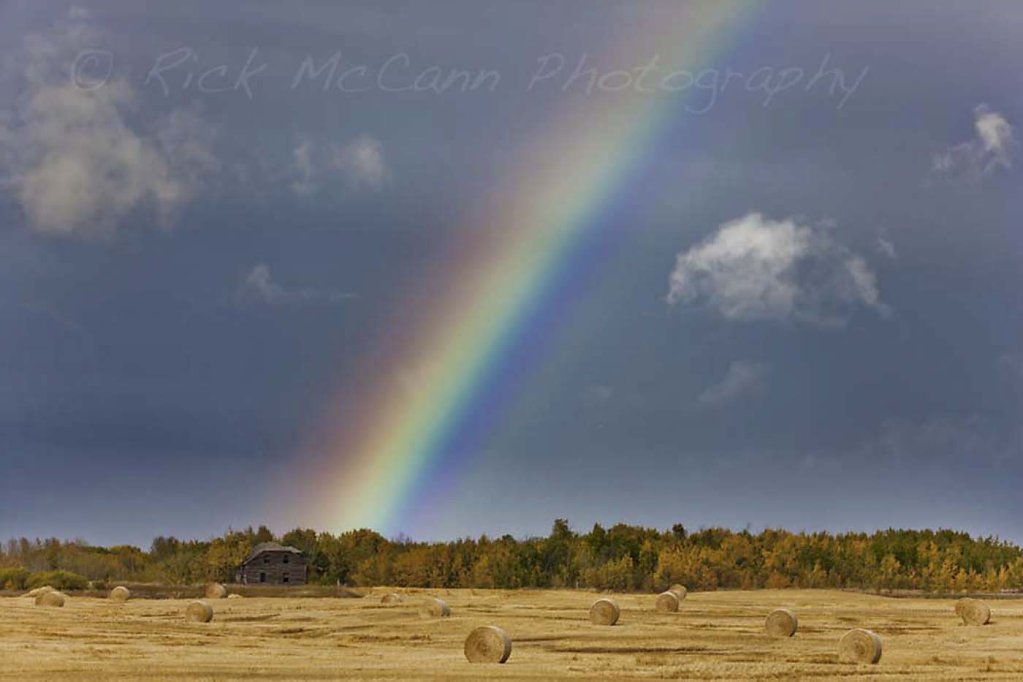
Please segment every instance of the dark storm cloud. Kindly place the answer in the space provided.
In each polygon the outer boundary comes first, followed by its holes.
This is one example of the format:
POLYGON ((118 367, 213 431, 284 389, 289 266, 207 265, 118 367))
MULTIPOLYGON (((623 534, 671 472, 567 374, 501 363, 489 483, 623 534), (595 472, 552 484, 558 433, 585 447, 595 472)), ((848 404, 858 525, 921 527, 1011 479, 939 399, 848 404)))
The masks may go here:
MULTIPOLYGON (((277 500, 270 519, 258 500, 307 462, 337 457, 308 446, 361 382, 394 368, 377 367, 380 345, 404 331, 395 304, 429 306, 420 277, 455 263, 468 216, 486 202, 512 203, 499 182, 511 157, 565 104, 597 108, 637 92, 600 89, 599 74, 647 65, 655 55, 638 54, 633 64, 608 64, 611 44, 636 8, 630 3, 302 3, 302 11, 271 3, 141 3, 80 2, 89 11, 69 14, 67 3, 10 3, 1 7, 0 199, 0 469, 0 536, 26 533, 145 543, 156 533, 209 534, 232 524, 299 522, 292 499, 277 500), (468 90, 345 93, 309 78, 290 88, 307 57, 319 66, 340 51, 340 68, 378 68, 394 55, 407 54, 409 79, 431 68, 499 72, 499 85, 468 90), (111 88, 75 90, 65 77, 80 48, 112 54, 111 88), (190 59, 145 84, 156 59, 184 47, 190 59), (544 55, 563 55, 565 70, 528 88, 544 55), (565 83, 584 53, 599 81, 565 83), (253 48, 260 71, 236 88, 253 48), (232 86, 220 92, 199 90, 198 78, 223 65, 203 82, 232 86), (128 519, 113 498, 139 510, 128 519), (234 484, 211 483, 211 468, 234 484)), ((418 537, 544 532, 559 515, 584 526, 593 521, 852 528, 947 525, 1020 539, 1022 342, 1017 129, 1023 113, 1014 65, 1022 61, 1016 5, 956 6, 775 2, 709 63, 649 151, 613 218, 622 224, 594 238, 593 259, 550 323, 525 342, 549 350, 536 363, 516 368, 522 384, 444 502, 402 530, 418 537), (802 68, 805 80, 771 94, 734 79, 729 90, 710 86, 729 69, 748 76, 769 67, 776 87, 787 68, 802 68), (805 85, 825 59, 843 74, 845 89, 805 85)), ((643 11, 671 14, 674 4, 653 3, 643 11)))

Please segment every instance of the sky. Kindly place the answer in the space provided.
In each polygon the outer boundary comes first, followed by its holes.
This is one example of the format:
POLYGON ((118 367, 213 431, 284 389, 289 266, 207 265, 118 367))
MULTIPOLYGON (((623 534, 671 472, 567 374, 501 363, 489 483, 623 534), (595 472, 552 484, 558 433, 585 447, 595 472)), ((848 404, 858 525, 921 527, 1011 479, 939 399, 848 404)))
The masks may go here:
POLYGON ((0 0, 0 538, 51 536, 147 546, 156 534, 203 538, 262 522, 280 533, 298 525, 336 532, 363 525, 418 539, 544 534, 557 517, 586 530, 593 522, 832 531, 946 527, 1023 542, 1023 340, 1019 129, 1023 114, 1023 5, 1013 2, 816 3, 554 2, 177 2, 0 0))

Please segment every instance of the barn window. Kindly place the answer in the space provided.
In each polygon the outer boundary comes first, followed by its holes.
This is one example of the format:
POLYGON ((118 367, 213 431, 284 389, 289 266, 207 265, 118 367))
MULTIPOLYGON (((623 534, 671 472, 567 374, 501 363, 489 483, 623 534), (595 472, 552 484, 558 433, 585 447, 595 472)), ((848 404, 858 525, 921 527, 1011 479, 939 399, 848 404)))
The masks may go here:
POLYGON ((270 562, 270 556, 268 555, 264 555, 263 559, 263 563, 265 564, 269 564, 270 562))
POLYGON ((287 564, 290 560, 290 557, 287 555, 286 554, 283 558, 283 563, 287 564))

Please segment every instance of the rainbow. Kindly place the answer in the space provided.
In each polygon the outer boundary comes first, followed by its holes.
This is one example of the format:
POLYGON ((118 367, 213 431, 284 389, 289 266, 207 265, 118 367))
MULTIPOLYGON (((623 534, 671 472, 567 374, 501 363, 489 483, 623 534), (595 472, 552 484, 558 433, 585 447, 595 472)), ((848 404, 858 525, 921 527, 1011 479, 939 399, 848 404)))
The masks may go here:
MULTIPOLYGON (((655 94, 595 93, 562 110, 533 149, 525 149, 497 196, 511 199, 488 202, 469 218, 471 226, 482 226, 458 245, 453 268, 449 262, 427 310, 415 319, 398 321, 390 332, 402 335, 383 365, 390 375, 379 379, 357 413, 334 422, 328 447, 337 459, 329 464, 333 471, 317 473, 330 528, 371 528, 386 533, 397 531, 408 512, 467 429, 474 429, 472 414, 501 381, 507 381, 506 363, 574 269, 577 252, 623 192, 666 126, 680 114, 687 96, 659 91, 655 94)), ((628 35, 616 48, 611 64, 643 64, 656 53, 665 66, 697 72, 708 57, 715 57, 755 10, 751 2, 696 2, 674 8, 671 16, 649 17, 648 23, 623 29, 628 35)))

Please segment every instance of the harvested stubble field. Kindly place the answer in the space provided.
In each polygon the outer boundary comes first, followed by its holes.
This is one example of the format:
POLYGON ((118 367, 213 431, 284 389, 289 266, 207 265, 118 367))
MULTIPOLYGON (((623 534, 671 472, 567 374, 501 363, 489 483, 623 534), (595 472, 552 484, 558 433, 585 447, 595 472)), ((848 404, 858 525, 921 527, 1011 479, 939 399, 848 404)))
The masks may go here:
POLYGON ((382 588, 362 598, 252 598, 212 601, 216 615, 210 624, 188 623, 182 616, 188 600, 135 598, 124 604, 105 599, 70 596, 64 608, 36 607, 29 598, 0 598, 0 678, 21 680, 136 679, 196 680, 261 679, 378 679, 382 680, 567 679, 773 679, 982 680, 1023 678, 1023 601, 993 600, 991 624, 981 627, 964 626, 955 615, 953 599, 890 598, 825 590, 690 593, 676 614, 654 610, 655 595, 618 595, 622 616, 615 627, 591 625, 587 611, 596 594, 570 591, 402 590, 405 599, 399 604, 381 604, 382 588), (474 627, 492 624, 502 627, 514 641, 510 659, 505 665, 472 665, 463 656, 463 640, 474 627), (883 637, 884 651, 880 664, 870 666, 838 662, 838 639, 853 627, 867 627, 883 637), (764 633, 764 618, 773 608, 790 607, 798 614, 799 630, 792 639, 772 639, 764 633), (442 597, 452 608, 448 619, 422 620, 418 613, 419 602, 430 593, 442 597))

